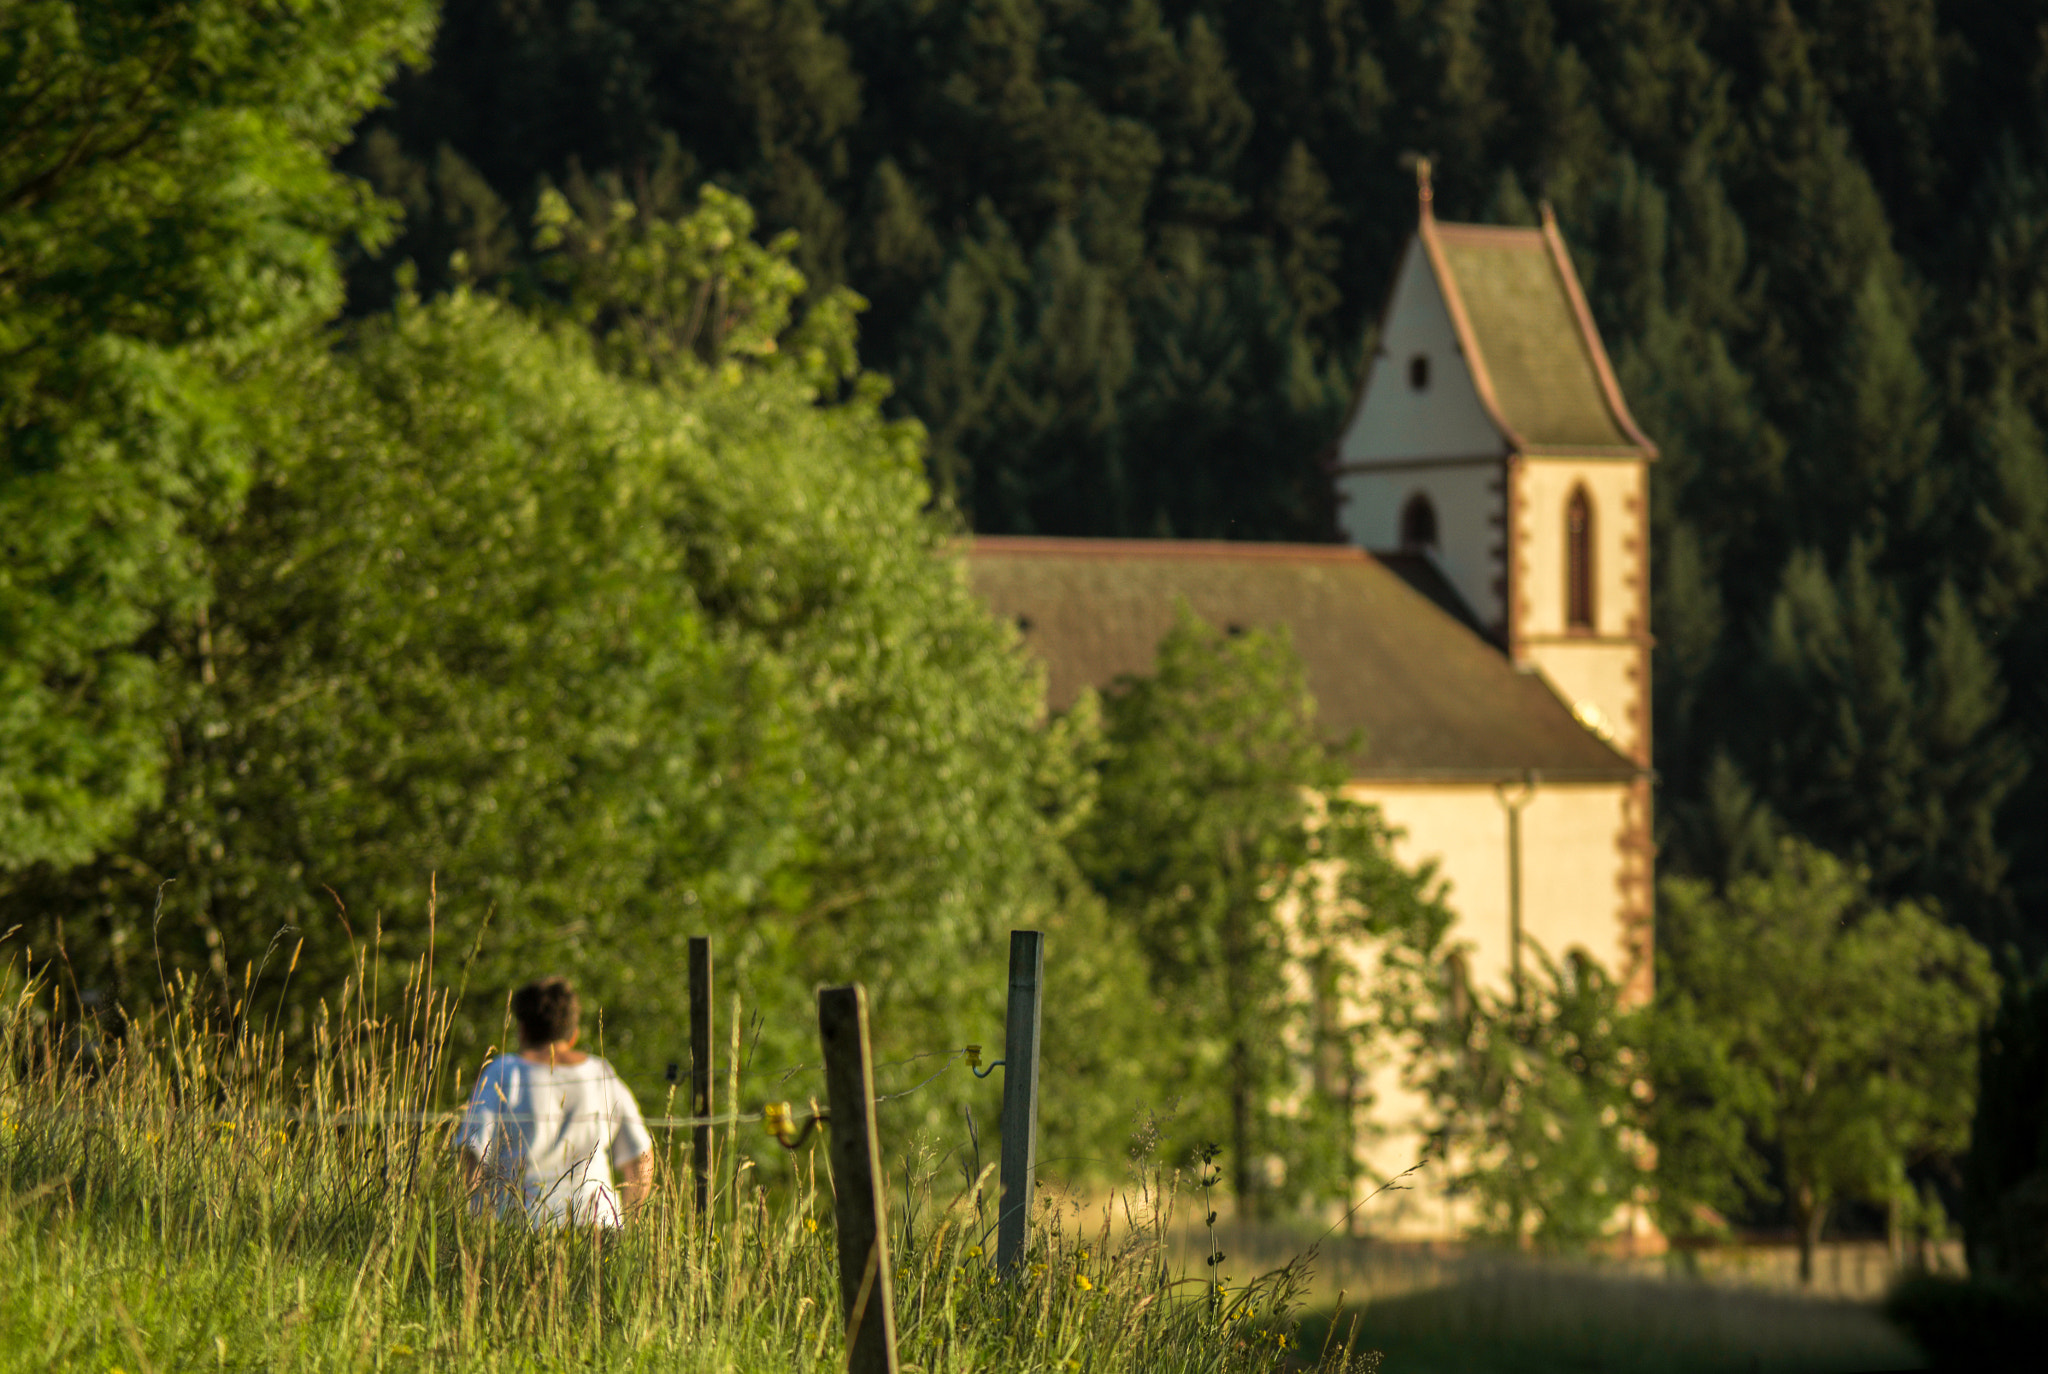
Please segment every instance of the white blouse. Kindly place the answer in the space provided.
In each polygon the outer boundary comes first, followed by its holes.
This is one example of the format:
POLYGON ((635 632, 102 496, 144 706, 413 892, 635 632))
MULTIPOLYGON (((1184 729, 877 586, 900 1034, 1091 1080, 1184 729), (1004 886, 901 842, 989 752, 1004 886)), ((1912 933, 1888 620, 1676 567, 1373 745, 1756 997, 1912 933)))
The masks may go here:
POLYGON ((593 1056, 571 1066, 536 1064, 513 1053, 489 1061, 480 1074, 454 1143, 473 1151, 483 1160, 485 1184, 502 1217, 523 1216, 534 1224, 618 1226, 623 1214, 612 1171, 650 1151, 651 1139, 632 1095, 606 1060, 593 1056))

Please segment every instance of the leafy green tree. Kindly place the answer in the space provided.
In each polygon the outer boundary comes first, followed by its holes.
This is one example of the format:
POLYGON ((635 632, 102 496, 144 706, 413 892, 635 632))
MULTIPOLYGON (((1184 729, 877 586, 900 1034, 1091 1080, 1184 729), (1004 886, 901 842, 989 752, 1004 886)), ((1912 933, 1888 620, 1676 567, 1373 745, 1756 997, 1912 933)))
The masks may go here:
POLYGON ((235 370, 334 314, 341 301, 332 245, 345 234, 378 241, 387 219, 359 184, 334 172, 327 159, 404 60, 419 61, 431 31, 426 0, 350 0, 343 4, 107 3, 25 0, 0 12, 0 332, 0 528, 6 529, 0 596, 1 687, 11 705, 0 727, 0 866, 80 862, 159 795, 167 760, 158 723, 164 690, 146 633, 164 615, 194 624, 208 593, 196 528, 231 513, 248 483, 252 455, 228 379, 235 370))
POLYGON ((1958 1154, 1965 1145, 1974 1094, 1977 1036, 1995 1001, 1997 983, 1983 949, 1915 903, 1883 904, 1873 899, 1867 874, 1799 841, 1785 840, 1770 871, 1738 878, 1723 893, 1695 880, 1668 879, 1662 892, 1658 1011, 1674 1029, 1665 1034, 1693 1046, 1722 1092, 1709 1102, 1673 1064, 1673 1111, 1705 1114, 1704 1122, 1678 1116, 1667 1124, 1690 1135, 1680 1148, 1696 1161, 1699 1143, 1727 1150, 1738 1128, 1753 1159, 1731 1164, 1737 1178, 1755 1180, 1774 1163, 1800 1236, 1802 1281, 1811 1278, 1812 1255, 1833 1206, 1849 1198, 1899 1205, 1906 1166, 1932 1157, 1958 1154))
POLYGON ((535 247, 553 253, 539 262, 539 277, 552 292, 536 301, 542 312, 568 318, 592 335, 607 370, 649 382, 686 387, 734 380, 745 366, 792 372, 816 396, 831 396, 859 374, 854 320, 866 302, 845 287, 820 294, 798 320, 794 310, 807 285, 794 259, 801 240, 790 230, 765 244, 755 242, 755 211, 742 199, 707 185, 694 212, 671 219, 661 215, 656 197, 645 207, 625 198, 613 178, 577 179, 579 206, 551 188, 542 191, 535 247))
POLYGON ((1533 945, 1535 964, 1520 996, 1464 984, 1462 963, 1453 964, 1457 984, 1424 1021, 1414 1071, 1432 1106, 1430 1153, 1447 1166, 1451 1188, 1472 1197, 1478 1209, 1478 1234, 1498 1240, 1562 1249, 1582 1248, 1610 1233, 1618 1214, 1639 1201, 1650 1177, 1641 1124, 1645 1080, 1645 1017, 1622 1007, 1616 986, 1595 961, 1575 950, 1561 964, 1533 945))
MULTIPOLYGON (((837 370, 853 358, 850 312, 787 323, 802 285, 789 242, 755 243, 745 205, 714 193, 682 224, 606 225, 602 247, 564 225, 568 298, 555 325, 468 290, 355 325, 336 346, 281 351, 249 385, 278 404, 252 420, 260 440, 249 499, 208 532, 206 617, 160 630, 172 683, 166 796, 82 867, 21 875, 3 897, 42 951, 64 946, 79 980, 145 998, 161 975, 196 977, 222 1004, 303 1009, 357 966, 434 955, 442 982, 469 991, 457 1044, 474 1057, 497 1037, 504 991, 547 967, 576 975, 604 1016, 592 1033, 645 1089, 681 1051, 683 938, 713 933, 728 986, 744 997, 747 1061, 760 1071, 816 1061, 811 988, 857 976, 870 986, 884 1060, 1000 1039, 1004 930, 1031 924, 1052 932, 1055 984, 1088 1016, 1133 975, 1058 846, 1062 816, 1087 795, 1064 760, 1070 733, 1041 731, 1041 681, 958 575, 950 527, 930 516, 916 428, 881 415, 878 388, 837 370), (731 327, 712 342, 680 331, 670 305, 710 292, 731 327)), ((1094 1159, 1122 1130, 1135 1059, 1114 1019, 1055 1031, 1048 1071, 1104 1069, 1066 1090, 1048 1149, 1094 1159)), ((896 1126, 945 1121, 985 1090, 959 1071, 901 1105, 896 1126)), ((819 1085, 799 1075, 771 1089, 798 1098, 819 1085)))
POLYGON ((1346 799, 1344 753, 1320 736, 1299 661, 1283 631, 1226 636, 1184 610, 1160 644, 1153 674, 1123 680, 1106 696, 1099 797, 1072 841, 1080 865, 1118 921, 1132 928, 1150 969, 1151 1011, 1160 1024, 1163 1057, 1178 1063, 1185 1090, 1175 1128, 1180 1143, 1223 1142, 1234 1193, 1245 1214, 1257 1216, 1285 1197, 1343 1195, 1351 1181, 1361 1099, 1357 1089, 1374 1024, 1387 1025, 1385 1001, 1405 1007, 1416 995, 1417 975, 1449 920, 1427 872, 1406 871, 1390 857, 1391 833, 1376 808, 1346 799), (1376 966, 1366 955, 1375 943, 1384 953, 1376 966))

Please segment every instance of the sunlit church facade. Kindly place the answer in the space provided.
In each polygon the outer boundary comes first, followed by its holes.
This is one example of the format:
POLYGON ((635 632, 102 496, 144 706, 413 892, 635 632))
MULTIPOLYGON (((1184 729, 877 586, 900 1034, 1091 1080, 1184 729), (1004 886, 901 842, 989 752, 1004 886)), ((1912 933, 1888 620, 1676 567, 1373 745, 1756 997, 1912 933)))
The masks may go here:
MULTIPOLYGON (((1365 381, 1333 452, 1345 546, 1019 538, 977 538, 967 560, 974 587, 1044 660, 1054 710, 1128 672, 1145 672, 1182 599, 1219 628, 1287 625, 1332 735, 1363 734, 1349 789, 1400 828, 1399 857, 1438 865, 1463 951, 1444 972, 1505 990, 1538 945, 1552 957, 1592 956, 1638 1001, 1651 992, 1652 870, 1648 476, 1655 449, 1632 420, 1554 220, 1533 228, 1456 225, 1435 220, 1425 181, 1417 230, 1400 261, 1365 381)), ((1390 1063, 1375 1076, 1364 1175, 1390 1178, 1421 1155, 1419 1104, 1390 1063)), ((1459 1203, 1424 1172, 1421 1185, 1382 1196, 1361 1214, 1367 1230, 1393 1238, 1450 1236, 1465 1224, 1459 1203)), ((1647 1222, 1625 1211, 1615 1225, 1647 1237, 1647 1222)))

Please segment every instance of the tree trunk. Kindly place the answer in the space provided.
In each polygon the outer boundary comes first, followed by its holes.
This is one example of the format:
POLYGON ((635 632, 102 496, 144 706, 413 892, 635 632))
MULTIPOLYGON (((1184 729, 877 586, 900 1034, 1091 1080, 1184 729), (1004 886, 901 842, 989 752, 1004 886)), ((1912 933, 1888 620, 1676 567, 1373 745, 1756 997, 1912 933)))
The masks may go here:
POLYGON ((1810 1287, 1812 1283, 1815 1253, 1821 1237, 1828 1207, 1811 1185, 1802 1185, 1794 1189, 1794 1211, 1799 1233, 1799 1280, 1802 1287, 1810 1287))
POLYGON ((1223 950, 1226 963, 1223 973, 1230 1040, 1230 1091, 1232 1175, 1239 1219, 1256 1221, 1260 1212, 1257 1181, 1250 1155, 1253 1128, 1251 1118, 1256 1087, 1252 1081, 1252 1028, 1247 1024, 1250 996, 1244 984, 1249 975, 1244 914, 1234 902, 1225 915, 1223 950))
POLYGON ((1250 1221, 1258 1219, 1260 1211, 1256 1178, 1250 1157, 1251 1133, 1250 1047, 1242 1035, 1233 1036, 1231 1057, 1232 1061, 1231 1109, 1232 1127, 1232 1176, 1240 1220, 1250 1221))
POLYGON ((1358 1143, 1358 1108, 1355 1084, 1355 1067, 1347 1063, 1341 1082, 1340 1109, 1343 1114, 1342 1142, 1345 1155, 1345 1234, 1354 1238, 1358 1233, 1360 1211, 1359 1180, 1361 1172, 1358 1143))

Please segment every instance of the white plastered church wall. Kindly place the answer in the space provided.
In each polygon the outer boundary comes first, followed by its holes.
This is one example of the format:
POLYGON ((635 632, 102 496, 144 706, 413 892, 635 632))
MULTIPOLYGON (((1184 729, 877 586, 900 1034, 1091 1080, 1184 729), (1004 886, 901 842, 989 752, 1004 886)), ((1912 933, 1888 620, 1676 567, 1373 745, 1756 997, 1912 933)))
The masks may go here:
POLYGON ((1481 404, 1468 360, 1464 356, 1442 292, 1419 238, 1405 252, 1360 402, 1337 446, 1338 463, 1345 465, 1503 456, 1505 440, 1481 404), (1428 360, 1428 384, 1419 390, 1409 384, 1409 367, 1417 356, 1428 360))
MULTIPOLYGON (((1525 976, 1536 975, 1538 948, 1559 963, 1577 949, 1612 971, 1626 967, 1625 904, 1615 857, 1617 841, 1629 823, 1627 784, 1539 784, 1521 809, 1521 902, 1525 976)), ((1346 786, 1347 798, 1377 806, 1400 829, 1393 855, 1406 866, 1434 865, 1456 919, 1447 943, 1463 949, 1473 982, 1500 995, 1510 989, 1512 970, 1508 808, 1520 789, 1484 784, 1361 782, 1346 786)), ((1360 1149, 1361 1197, 1425 1159, 1431 1111, 1426 1097, 1405 1081, 1402 1046, 1381 1045, 1366 1076, 1367 1122, 1360 1149)), ((1355 1229, 1388 1239, 1426 1240, 1461 1234, 1474 1220, 1469 1204, 1445 1191, 1445 1165, 1431 1161, 1406 1180, 1402 1188, 1382 1193, 1356 1215, 1355 1229)), ((1378 950, 1368 942, 1355 952, 1361 967, 1371 967, 1378 950)))
MULTIPOLYGON (((1612 971, 1626 967, 1625 899, 1618 880, 1617 845, 1629 821, 1627 783, 1545 783, 1539 780, 1521 809, 1521 917, 1524 936, 1557 960, 1573 949, 1581 949, 1612 971)), ((1466 947, 1472 976, 1488 988, 1507 989, 1512 967, 1508 825, 1509 802, 1519 799, 1520 785, 1418 783, 1358 781, 1346 787, 1345 796, 1378 806, 1400 832, 1393 854, 1405 867, 1431 863, 1448 886, 1447 899, 1457 919, 1448 941, 1466 947)))

